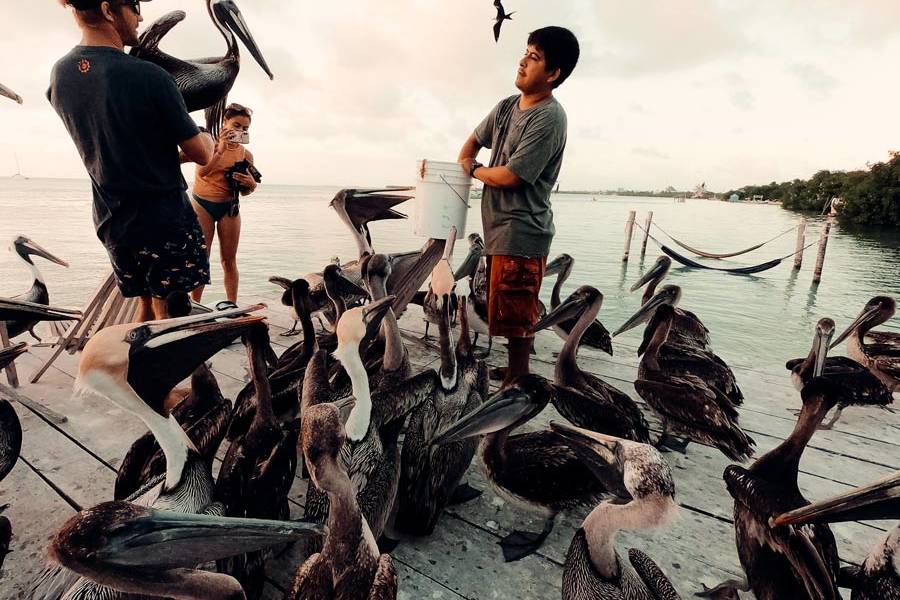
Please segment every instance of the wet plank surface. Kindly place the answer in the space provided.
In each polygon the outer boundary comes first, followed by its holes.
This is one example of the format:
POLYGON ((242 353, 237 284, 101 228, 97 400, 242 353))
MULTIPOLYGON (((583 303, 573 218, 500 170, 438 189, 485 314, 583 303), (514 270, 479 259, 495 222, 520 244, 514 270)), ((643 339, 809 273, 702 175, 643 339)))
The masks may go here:
MULTIPOLYGON (((79 357, 63 353, 38 384, 26 384, 14 393, 0 387, 5 398, 20 394, 67 418, 61 423, 40 409, 13 402, 24 430, 23 454, 12 473, 0 485, 0 504, 10 503, 5 513, 14 525, 13 552, 6 558, 0 582, 0 597, 21 597, 43 565, 46 542, 58 526, 76 510, 111 498, 116 468, 132 442, 147 430, 141 421, 102 398, 72 393, 79 357)), ((400 599, 559 598, 561 573, 566 550, 588 509, 560 515, 554 530, 538 554, 516 563, 504 563, 496 541, 514 529, 540 529, 539 519, 495 495, 484 478, 476 458, 467 476, 470 484, 486 492, 473 502, 448 509, 432 537, 403 541, 394 553, 401 579, 400 599)), ((646 551, 662 566, 685 597, 740 572, 731 523, 732 503, 720 475, 730 462, 715 449, 692 444, 685 455, 667 454, 675 473, 680 517, 666 529, 644 532, 622 532, 617 543, 621 551, 632 546, 646 551)), ((900 469, 900 416, 884 411, 850 408, 833 431, 817 432, 801 463, 800 486, 808 498, 817 500, 900 469)), ((791 387, 786 372, 770 372, 749 366, 733 365, 747 402, 741 409, 741 424, 758 442, 758 455, 774 447, 791 432, 796 417, 788 410, 799 408, 799 396, 791 387)), ((632 386, 637 364, 633 344, 617 341, 615 358, 589 349, 581 351, 578 363, 639 400, 632 386)), ((874 542, 893 524, 889 522, 843 524, 833 527, 844 561, 859 562, 874 542)), ((240 344, 233 344, 210 361, 224 394, 232 399, 247 381, 245 350, 240 344)), ((424 327, 419 308, 412 306, 400 322, 413 364, 421 370, 438 361, 434 341, 421 341, 424 327)), ((270 562, 266 598, 280 598, 305 556, 298 545, 270 562)), ((292 322, 273 294, 267 301, 272 343, 278 353, 299 339, 279 336, 292 322)), ((562 342, 553 334, 544 332, 537 337, 534 371, 552 377, 552 366, 562 342)), ((44 363, 50 349, 35 348, 16 362, 23 382, 44 363)), ((291 491, 292 513, 301 515, 307 483, 298 476, 291 491)), ((542 428, 559 415, 550 407, 526 427, 542 428)), ((505 350, 498 342, 488 360, 493 365, 503 364, 505 350)))

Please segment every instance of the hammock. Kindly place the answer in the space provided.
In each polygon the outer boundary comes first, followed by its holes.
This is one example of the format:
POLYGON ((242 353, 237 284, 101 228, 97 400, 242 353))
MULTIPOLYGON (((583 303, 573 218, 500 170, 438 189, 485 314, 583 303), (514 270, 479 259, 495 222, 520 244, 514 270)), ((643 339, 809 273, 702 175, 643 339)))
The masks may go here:
POLYGON ((770 239, 740 251, 728 253, 716 253, 706 252, 692 247, 683 242, 679 241, 656 224, 653 223, 661 232, 671 239, 674 243, 688 251, 705 258, 716 259, 722 259, 737 256, 751 252, 779 238, 796 229, 796 226, 786 230, 785 231, 770 239))

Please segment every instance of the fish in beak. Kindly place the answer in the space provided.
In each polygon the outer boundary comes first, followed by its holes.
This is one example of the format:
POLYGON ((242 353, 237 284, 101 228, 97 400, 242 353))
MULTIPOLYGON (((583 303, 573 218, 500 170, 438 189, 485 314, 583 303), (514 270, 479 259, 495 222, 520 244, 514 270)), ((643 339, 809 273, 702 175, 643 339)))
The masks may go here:
POLYGON ((830 342, 834 334, 835 328, 834 321, 829 318, 822 318, 817 324, 816 331, 814 337, 812 350, 814 354, 814 364, 813 377, 820 377, 824 371, 828 351, 830 342))
POLYGON ((249 29, 241 12, 233 0, 218 0, 212 4, 216 18, 240 39, 256 61, 271 79, 275 78, 269 67, 249 29))
POLYGON ((586 286, 577 290, 561 303, 553 310, 535 324, 533 331, 537 332, 548 328, 565 321, 573 319, 577 320, 589 307, 592 300, 585 289, 586 286))
POLYGON ((20 356, 27 351, 27 344, 23 342, 14 346, 0 350, 0 370, 4 369, 17 359, 20 356))
POLYGON ((165 570, 177 568, 192 568, 200 564, 324 534, 324 527, 319 524, 300 521, 279 521, 179 513, 149 508, 120 501, 103 503, 78 513, 63 524, 51 544, 50 553, 59 563, 77 572, 83 564, 155 570, 165 570))
POLYGON ((834 348, 842 342, 861 326, 865 325, 870 328, 888 320, 894 314, 896 304, 892 298, 885 296, 876 296, 867 303, 863 310, 853 322, 831 344, 830 348, 834 348))
POLYGON ((796 525, 808 523, 831 523, 861 520, 894 520, 900 518, 900 471, 899 471, 872 484, 860 487, 827 500, 814 503, 778 516, 773 521, 773 525, 796 525))
POLYGON ((630 292, 633 292, 641 288, 650 282, 657 279, 661 280, 670 269, 671 267, 671 259, 666 256, 659 256, 652 267, 630 288, 630 292))
POLYGON ((23 104, 23 100, 21 96, 5 86, 0 83, 0 95, 4 96, 18 103, 19 104, 23 104))
POLYGON ((19 236, 13 243, 14 248, 22 257, 27 259, 28 256, 38 256, 61 266, 68 268, 70 264, 59 258, 48 251, 31 239, 25 236, 19 236))
POLYGON ((23 301, 0 298, 0 321, 16 320, 39 321, 54 321, 75 320, 81 318, 82 313, 79 311, 52 307, 40 304, 23 301))
MULTIPOLYGON (((265 317, 248 314, 266 308, 265 303, 252 306, 148 323, 131 328, 126 334, 124 340, 128 345, 127 382, 142 399, 159 414, 166 416, 162 408, 164 400, 173 387, 192 374, 199 365, 254 327, 264 327, 265 317)), ((90 355, 87 345, 81 361, 90 355)))
POLYGON ((491 397, 478 408, 466 415, 433 438, 432 443, 436 445, 451 443, 475 436, 493 433, 511 427, 517 423, 532 417, 542 406, 536 402, 532 394, 514 384, 499 391, 491 397))
POLYGON ((639 325, 648 321, 653 315, 658 307, 664 304, 675 306, 680 298, 680 289, 678 286, 668 285, 662 288, 631 317, 611 335, 614 337, 639 325))

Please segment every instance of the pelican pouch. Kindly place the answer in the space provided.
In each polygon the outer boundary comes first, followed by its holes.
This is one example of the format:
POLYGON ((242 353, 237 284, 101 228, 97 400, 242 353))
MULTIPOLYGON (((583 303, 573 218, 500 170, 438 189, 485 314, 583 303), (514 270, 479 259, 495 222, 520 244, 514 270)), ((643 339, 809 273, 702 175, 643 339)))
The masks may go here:
POLYGON ((495 336, 527 338, 534 336, 533 329, 540 316, 539 294, 547 257, 528 257, 495 255, 490 258, 488 317, 490 333, 495 336))

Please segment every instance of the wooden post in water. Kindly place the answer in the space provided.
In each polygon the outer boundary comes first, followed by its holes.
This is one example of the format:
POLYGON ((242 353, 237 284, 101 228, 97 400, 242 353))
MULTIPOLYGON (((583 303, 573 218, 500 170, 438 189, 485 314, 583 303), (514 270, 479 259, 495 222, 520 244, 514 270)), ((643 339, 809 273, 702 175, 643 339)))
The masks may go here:
POLYGON ((633 209, 629 214, 626 224, 625 234, 626 234, 624 250, 622 261, 627 262, 629 257, 630 247, 632 239, 636 213, 633 209))
POLYGON ((801 268, 803 256, 803 249, 805 245, 805 238, 806 218, 802 217, 797 228, 797 233, 794 262, 793 270, 800 270, 801 268))
POLYGON ((649 211, 645 220, 644 235, 642 243, 641 252, 641 256, 644 256, 645 254, 648 241, 650 228, 652 223, 653 215, 653 211, 649 211))
POLYGON ((829 235, 832 221, 829 217, 826 221, 820 237, 817 258, 813 276, 813 283, 819 283, 821 279, 821 275, 823 268, 827 245, 829 235))

